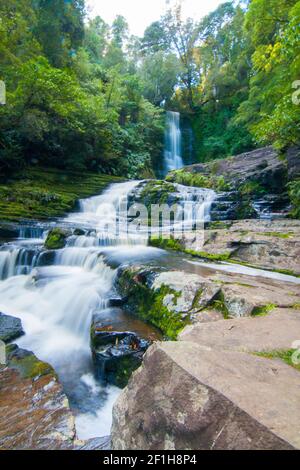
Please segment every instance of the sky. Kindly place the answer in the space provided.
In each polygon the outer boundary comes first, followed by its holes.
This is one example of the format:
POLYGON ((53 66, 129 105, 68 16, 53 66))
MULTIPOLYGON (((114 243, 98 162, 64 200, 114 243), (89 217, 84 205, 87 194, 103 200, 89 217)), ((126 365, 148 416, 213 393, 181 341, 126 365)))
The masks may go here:
MULTIPOLYGON (((116 15, 120 14, 125 17, 129 25, 131 33, 138 36, 143 36, 144 30, 154 21, 158 20, 164 12, 166 8, 166 0, 86 0, 89 10, 89 16, 94 17, 98 15, 102 17, 107 23, 111 24, 116 15)), ((191 17, 198 20, 216 8, 220 4, 227 0, 183 0, 184 10, 185 17, 191 17)))

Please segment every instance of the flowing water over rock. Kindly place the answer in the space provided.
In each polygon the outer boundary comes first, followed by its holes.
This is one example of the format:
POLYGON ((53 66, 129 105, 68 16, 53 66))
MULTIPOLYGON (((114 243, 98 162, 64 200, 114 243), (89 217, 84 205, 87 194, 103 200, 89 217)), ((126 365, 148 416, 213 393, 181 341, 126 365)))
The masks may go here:
POLYGON ((178 112, 168 111, 167 114, 167 121, 165 137, 164 167, 164 175, 173 170, 177 170, 183 167, 183 160, 181 154, 181 139, 182 137, 180 127, 180 115, 178 112))
MULTIPOLYGON (((180 255, 169 255, 162 250, 147 246, 148 230, 136 224, 134 216, 127 212, 128 203, 133 203, 143 182, 131 181, 113 185, 101 195, 80 202, 80 211, 68 215, 65 219, 45 224, 37 223, 32 226, 25 226, 19 229, 19 237, 3 244, 0 248, 0 312, 20 318, 26 334, 17 342, 20 347, 31 350, 42 360, 51 364, 56 370, 75 414, 78 438, 84 439, 106 435, 110 432, 112 406, 120 392, 119 388, 104 385, 98 378, 91 358, 90 333, 93 316, 117 323, 121 331, 134 331, 145 337, 151 337, 151 327, 141 327, 141 322, 112 307, 111 299, 116 299, 115 282, 118 266, 132 264, 154 264, 177 269, 180 263, 186 263, 180 255), (57 225, 66 229, 69 234, 65 248, 58 250, 45 250, 44 244, 48 231, 57 225)), ((209 221, 210 209, 216 193, 210 190, 175 185, 180 204, 185 204, 185 220, 175 219, 172 225, 178 228, 193 224, 196 220, 209 221)), ((227 269, 227 265, 219 265, 199 263, 199 269, 227 269)), ((255 275, 263 275, 263 271, 258 271, 255 275)), ((196 265, 187 263, 196 270, 196 265)))
MULTIPOLYGON (((113 315, 114 309, 109 309, 110 299, 117 296, 113 286, 118 265, 134 262, 150 262, 165 256, 164 251, 147 246, 148 233, 143 229, 139 231, 135 225, 131 226, 127 211, 127 200, 141 182, 132 181, 113 185, 101 195, 80 202, 80 211, 69 215, 56 224, 69 230, 72 235, 68 237, 66 247, 59 250, 45 250, 44 244, 49 228, 55 227, 55 223, 33 227, 25 226, 19 230, 19 237, 0 246, 0 311, 21 318, 26 335, 18 341, 19 346, 33 351, 42 360, 50 363, 56 370, 67 394, 76 417, 78 437, 83 439, 110 434, 111 408, 119 392, 118 388, 104 385, 97 380, 91 358, 90 343, 90 331, 93 315, 103 312, 113 315)), ((183 200, 201 204, 201 216, 207 217, 212 194, 208 190, 206 195, 198 189, 198 197, 189 190, 179 188, 183 200)), ((127 331, 131 322, 127 319, 124 323, 124 327, 127 331)), ((194 216, 191 208, 189 218, 194 216)), ((132 323, 133 332, 135 327, 133 318, 132 323)))

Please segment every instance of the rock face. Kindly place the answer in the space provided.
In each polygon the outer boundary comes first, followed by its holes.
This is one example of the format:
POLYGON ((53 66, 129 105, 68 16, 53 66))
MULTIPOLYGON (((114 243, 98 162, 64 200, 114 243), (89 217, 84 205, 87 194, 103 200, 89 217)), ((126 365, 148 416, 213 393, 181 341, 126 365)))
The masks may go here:
POLYGON ((217 176, 224 176, 226 181, 235 185, 236 187, 248 181, 257 182, 268 188, 270 192, 277 193, 281 193, 287 180, 287 166, 285 162, 279 158, 278 153, 271 147, 266 147, 232 157, 204 164, 198 164, 186 167, 186 171, 194 173, 202 173, 208 175, 212 173, 217 176))
POLYGON ((49 365, 40 361, 30 352, 20 349, 14 345, 9 345, 7 349, 7 365, 0 368, 0 449, 4 450, 53 449, 72 449, 75 433, 74 419, 70 410, 67 398, 63 392, 62 387, 58 381, 54 371, 49 365))
POLYGON ((276 309, 265 317, 224 320, 213 323, 199 324, 187 327, 180 333, 179 338, 182 341, 189 341, 210 348, 231 350, 243 352, 266 352, 280 350, 290 350, 295 340, 297 340, 297 332, 300 332, 300 311, 293 309, 276 309))
POLYGON ((21 321, 20 319, 0 313, 0 340, 6 343, 7 343, 16 339, 24 334, 21 321))
POLYGON ((127 308, 129 311, 143 320, 149 322, 161 330, 168 338, 175 339, 178 332, 187 324, 191 322, 200 310, 213 301, 217 296, 220 291, 220 287, 216 284, 197 275, 175 271, 168 271, 166 272, 159 268, 152 269, 143 267, 128 267, 119 271, 118 282, 118 287, 125 300, 124 308, 127 308))
MULTIPOLYGON (((238 222, 232 222, 223 227, 212 222, 205 231, 205 241, 204 248, 205 252, 211 255, 215 255, 228 254, 232 260, 267 269, 287 271, 291 273, 300 274, 299 255, 300 257, 300 220, 246 220, 238 222)), ((185 243, 185 249, 194 249, 193 242, 185 243)))
MULTIPOLYGON (((157 318, 178 313, 182 327, 185 321, 191 323, 178 334, 178 342, 155 343, 145 354, 142 366, 135 372, 114 406, 112 433, 112 448, 116 450, 134 449, 158 450, 233 449, 300 449, 300 373, 287 358, 296 346, 300 329, 299 300, 299 283, 289 278, 277 279, 240 273, 222 271, 223 265, 191 261, 184 271, 168 271, 155 268, 130 267, 120 273, 119 281, 131 309, 134 305, 130 296, 138 292, 146 306, 140 311, 152 322, 153 304, 157 309, 157 318), (184 312, 194 312, 186 318, 184 312)), ((230 230, 230 236, 242 236, 240 225, 236 233, 230 230)), ((272 236, 265 233, 265 227, 260 227, 263 233, 258 236, 272 236)), ((221 235, 216 244, 217 250, 221 243, 221 235)), ((280 241, 290 239, 279 236, 280 241)))
POLYGON ((201 164, 195 164, 178 171, 172 172, 167 176, 167 181, 200 186, 203 184, 216 190, 218 195, 213 204, 211 214, 212 220, 231 220, 254 219, 269 213, 287 215, 290 208, 290 202, 287 192, 286 186, 292 175, 296 176, 297 158, 300 149, 289 149, 286 160, 280 158, 278 152, 271 147, 266 147, 232 157, 201 164))
POLYGON ((300 391, 299 372, 284 364, 238 352, 226 351, 218 351, 187 342, 171 343, 156 343, 147 351, 143 367, 136 372, 116 403, 113 410, 112 447, 116 450, 135 449, 166 450, 239 449, 288 449, 300 447, 299 426, 300 411, 299 407, 300 391), (288 384, 289 394, 285 394, 288 384))

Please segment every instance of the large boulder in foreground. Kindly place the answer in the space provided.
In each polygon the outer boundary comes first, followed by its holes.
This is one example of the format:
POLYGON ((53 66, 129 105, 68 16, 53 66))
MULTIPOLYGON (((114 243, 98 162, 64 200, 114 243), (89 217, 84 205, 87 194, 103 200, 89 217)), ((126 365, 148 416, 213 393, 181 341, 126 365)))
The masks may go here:
POLYGON ((72 449, 75 436, 75 428, 74 419, 70 410, 68 400, 64 393, 61 385, 58 381, 55 372, 49 364, 39 361, 33 353, 20 349, 15 344, 6 347, 7 361, 6 366, 0 366, 0 450, 72 449))
POLYGON ((300 448, 300 388, 299 371, 283 363, 236 351, 216 350, 188 342, 169 342, 154 344, 146 353, 143 366, 135 372, 126 389, 122 392, 113 409, 112 444, 113 450, 138 449, 156 450, 249 449, 287 449, 300 448))

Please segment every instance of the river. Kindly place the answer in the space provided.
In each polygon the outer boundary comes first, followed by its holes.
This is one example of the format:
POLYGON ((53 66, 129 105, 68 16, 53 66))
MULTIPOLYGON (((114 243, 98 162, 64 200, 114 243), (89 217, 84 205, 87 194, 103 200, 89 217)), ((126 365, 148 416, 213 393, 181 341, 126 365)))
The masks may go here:
MULTIPOLYGON (((79 211, 69 214, 66 218, 53 222, 50 226, 60 225, 77 233, 69 237, 65 248, 57 251, 44 250, 44 244, 50 225, 36 224, 20 228, 19 237, 1 245, 0 253, 0 312, 21 318, 26 335, 16 342, 19 346, 32 351, 42 360, 50 363, 56 370, 65 390, 76 418, 76 426, 78 438, 85 439, 109 434, 111 423, 111 409, 120 392, 118 388, 101 384, 95 374, 90 352, 90 326, 94 314, 117 315, 116 310, 110 308, 110 299, 116 297, 114 282, 118 266, 130 263, 149 263, 159 260, 162 264, 168 255, 162 250, 147 246, 148 234, 127 226, 127 197, 139 184, 138 180, 111 185, 103 194, 81 201, 79 211), (114 226, 117 218, 118 229, 114 226)), ((190 189, 182 188, 182 199, 201 203, 201 216, 209 218, 209 208, 213 198, 212 190, 190 189)), ((124 331, 137 328, 136 321, 122 313, 124 317, 124 331)))

